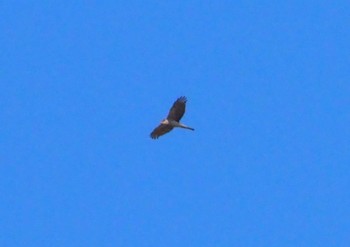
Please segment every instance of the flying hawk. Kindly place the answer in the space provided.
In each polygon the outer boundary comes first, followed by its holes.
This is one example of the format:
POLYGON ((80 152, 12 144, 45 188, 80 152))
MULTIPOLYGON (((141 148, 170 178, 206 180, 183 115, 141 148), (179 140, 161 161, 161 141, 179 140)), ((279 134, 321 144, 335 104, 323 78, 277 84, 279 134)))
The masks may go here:
POLYGON ((160 125, 154 129, 150 135, 152 139, 156 139, 172 130, 175 127, 186 128, 184 129, 194 130, 194 129, 183 124, 179 122, 180 120, 183 116, 185 112, 185 110, 187 99, 186 97, 182 96, 176 100, 171 108, 167 117, 161 121, 160 125))

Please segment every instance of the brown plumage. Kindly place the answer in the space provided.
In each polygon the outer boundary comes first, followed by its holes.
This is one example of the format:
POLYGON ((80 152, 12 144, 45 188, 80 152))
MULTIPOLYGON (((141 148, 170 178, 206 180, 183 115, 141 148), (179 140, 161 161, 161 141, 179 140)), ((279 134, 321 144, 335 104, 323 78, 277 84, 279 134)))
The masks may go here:
POLYGON ((194 130, 194 129, 183 124, 179 122, 183 116, 185 112, 187 98, 183 96, 179 98, 173 103, 173 104, 168 114, 167 118, 161 121, 160 125, 155 128, 150 135, 152 139, 156 139, 172 130, 174 127, 178 127, 187 129, 194 130))

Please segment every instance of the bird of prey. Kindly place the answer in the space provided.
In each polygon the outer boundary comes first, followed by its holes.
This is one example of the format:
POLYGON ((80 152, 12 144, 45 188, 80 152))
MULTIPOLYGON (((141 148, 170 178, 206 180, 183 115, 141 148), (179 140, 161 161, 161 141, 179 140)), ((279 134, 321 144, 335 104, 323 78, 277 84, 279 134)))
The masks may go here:
POLYGON ((185 112, 185 110, 187 99, 186 97, 182 96, 175 101, 168 114, 167 118, 163 119, 160 123, 160 125, 155 128, 150 135, 152 139, 156 139, 172 130, 174 127, 178 127, 191 130, 195 130, 194 129, 179 122, 180 120, 183 116, 185 112))

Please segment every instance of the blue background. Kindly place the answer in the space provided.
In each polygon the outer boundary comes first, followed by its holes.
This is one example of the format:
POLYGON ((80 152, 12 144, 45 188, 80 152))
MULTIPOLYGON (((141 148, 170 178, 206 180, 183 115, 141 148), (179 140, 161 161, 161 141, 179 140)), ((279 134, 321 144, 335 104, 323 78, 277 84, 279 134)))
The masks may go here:
POLYGON ((0 98, 0 245, 5 246, 201 246, 350 246, 350 45, 350 2, 345 1, 130 1, 0 1, 0 98), (183 94, 190 99, 182 122, 195 128, 194 132, 177 129, 155 141, 149 138, 149 134, 167 114, 174 100, 183 94))

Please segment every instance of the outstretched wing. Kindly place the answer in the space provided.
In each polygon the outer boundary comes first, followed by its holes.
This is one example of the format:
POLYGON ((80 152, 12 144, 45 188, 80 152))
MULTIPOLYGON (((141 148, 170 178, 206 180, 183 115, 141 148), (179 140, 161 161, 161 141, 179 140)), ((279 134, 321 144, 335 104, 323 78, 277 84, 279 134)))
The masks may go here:
POLYGON ((183 96, 179 98, 174 102, 172 107, 171 108, 167 117, 169 119, 175 120, 175 121, 179 122, 183 115, 184 115, 185 111, 185 110, 187 99, 187 98, 183 96))
POLYGON ((160 124, 159 126, 154 129, 150 135, 152 139, 156 139, 172 130, 173 128, 173 127, 167 124, 160 124))

